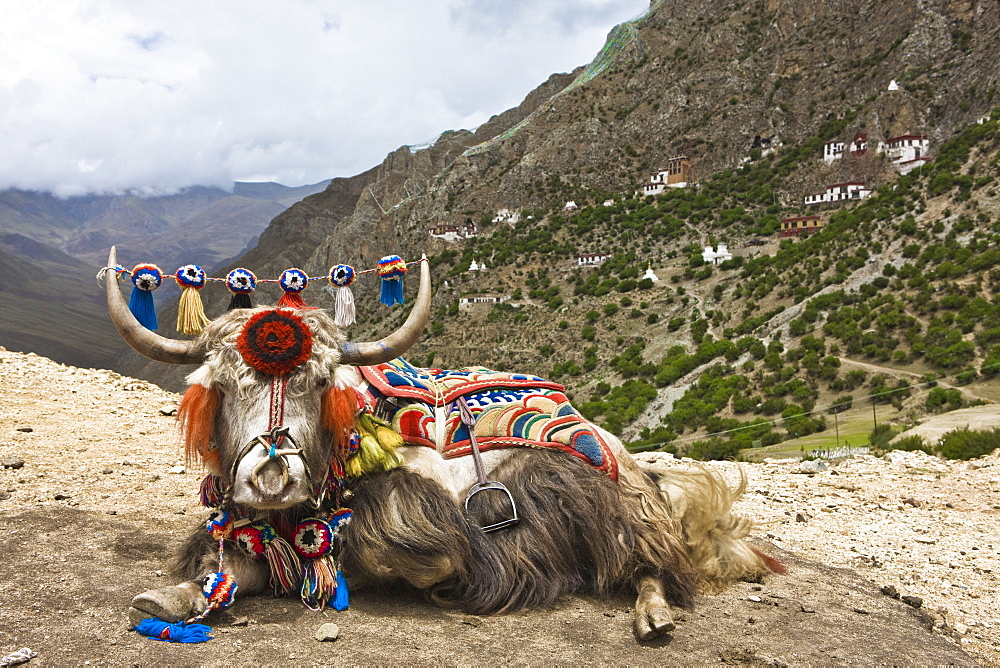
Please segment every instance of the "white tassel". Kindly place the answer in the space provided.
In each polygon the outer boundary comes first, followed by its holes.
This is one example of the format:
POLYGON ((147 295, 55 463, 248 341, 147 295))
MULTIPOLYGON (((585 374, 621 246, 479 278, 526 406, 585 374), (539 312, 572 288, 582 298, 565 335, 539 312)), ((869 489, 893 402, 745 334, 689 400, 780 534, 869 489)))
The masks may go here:
POLYGON ((350 287, 340 287, 335 289, 336 293, 335 298, 335 312, 334 323, 337 327, 344 328, 356 322, 356 310, 354 296, 350 287))

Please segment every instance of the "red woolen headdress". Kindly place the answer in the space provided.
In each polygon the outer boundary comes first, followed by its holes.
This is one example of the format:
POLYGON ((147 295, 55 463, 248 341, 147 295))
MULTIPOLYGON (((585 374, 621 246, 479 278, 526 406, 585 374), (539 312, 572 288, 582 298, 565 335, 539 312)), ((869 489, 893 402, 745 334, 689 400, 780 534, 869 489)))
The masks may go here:
POLYGON ((257 313, 247 321, 237 339, 237 348, 246 363, 253 368, 267 375, 274 376, 287 375, 298 366, 306 362, 311 354, 312 336, 310 329, 301 318, 288 311, 274 309, 257 313))

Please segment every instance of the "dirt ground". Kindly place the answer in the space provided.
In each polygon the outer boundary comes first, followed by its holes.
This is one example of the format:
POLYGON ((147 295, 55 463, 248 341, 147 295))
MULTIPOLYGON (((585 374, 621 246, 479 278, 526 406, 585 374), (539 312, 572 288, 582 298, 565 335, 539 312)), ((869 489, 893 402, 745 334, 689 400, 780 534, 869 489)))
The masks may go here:
MULTIPOLYGON (((994 611, 1000 585, 1000 465, 997 454, 969 463, 948 463, 907 454, 892 460, 859 457, 807 476, 792 462, 742 465, 751 482, 739 508, 760 522, 753 540, 789 565, 789 573, 757 583, 739 583, 719 595, 699 597, 695 611, 678 613, 678 627, 670 637, 639 644, 631 634, 631 596, 567 598, 554 609, 483 618, 436 607, 410 591, 357 591, 347 612, 312 613, 293 599, 241 598, 231 610, 209 615, 217 639, 201 645, 176 645, 143 639, 129 629, 124 615, 131 597, 147 588, 172 584, 162 570, 177 537, 205 519, 196 497, 201 472, 184 470, 171 412, 178 398, 149 384, 107 372, 64 367, 43 358, 0 350, 0 461, 16 466, 0 470, 0 656, 25 645, 39 654, 27 665, 438 664, 518 663, 690 665, 697 662, 779 666, 813 664, 1000 665, 1000 613, 994 611), (340 639, 319 644, 312 636, 322 623, 339 624, 340 639), (919 609, 881 591, 891 585, 897 596, 922 598, 919 609)), ((730 480, 738 478, 738 465, 721 462, 715 467, 730 480)))

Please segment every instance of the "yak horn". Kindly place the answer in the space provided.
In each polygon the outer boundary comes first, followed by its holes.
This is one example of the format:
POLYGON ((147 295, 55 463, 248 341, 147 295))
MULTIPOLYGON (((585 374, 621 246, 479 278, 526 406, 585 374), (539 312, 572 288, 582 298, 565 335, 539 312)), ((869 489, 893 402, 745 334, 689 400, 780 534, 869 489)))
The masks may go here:
POLYGON ((151 360, 172 364, 200 364, 204 357, 204 351, 196 341, 176 340, 160 336, 141 325, 129 309, 118 285, 117 276, 114 269, 117 265, 116 249, 113 245, 110 251, 107 265, 109 274, 106 278, 106 291, 109 314, 114 325, 120 335, 130 347, 151 360))
POLYGON ((405 322, 394 332, 388 336, 375 342, 364 342, 358 343, 348 342, 341 345, 341 362, 347 364, 370 366, 386 362, 405 353, 419 338, 429 319, 431 303, 431 287, 429 262, 424 254, 420 262, 420 283, 414 306, 405 322))

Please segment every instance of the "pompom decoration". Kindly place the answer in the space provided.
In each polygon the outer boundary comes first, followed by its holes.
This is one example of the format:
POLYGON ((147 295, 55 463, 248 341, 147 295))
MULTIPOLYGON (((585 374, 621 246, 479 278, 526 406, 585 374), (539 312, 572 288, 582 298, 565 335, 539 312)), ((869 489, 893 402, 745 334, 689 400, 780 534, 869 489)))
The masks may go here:
POLYGON ((227 310, 232 310, 240 308, 253 308, 252 302, 249 295, 255 290, 257 281, 256 276, 250 270, 243 268, 238 268, 233 270, 227 275, 226 282, 227 287, 233 294, 227 310))
POLYGON ((276 595, 284 595, 298 586, 298 580, 302 567, 298 556, 289 543, 278 535, 270 525, 264 522, 255 522, 249 525, 238 528, 233 533, 232 537, 244 550, 248 555, 255 559, 267 559, 271 572, 271 582, 276 595))
POLYGON ((203 587, 203 593, 208 600, 209 609, 224 609, 230 606, 233 602, 238 588, 234 576, 220 572, 216 572, 206 577, 203 587))
POLYGON ((152 294, 162 283, 162 271, 154 264, 137 264, 131 272, 131 281, 134 286, 130 297, 129 308, 140 324, 149 329, 155 331, 158 327, 152 294))
POLYGON ((284 271, 279 278, 279 284, 284 292, 277 305, 278 308, 295 309, 309 308, 300 295, 305 288, 308 282, 308 276, 301 270, 296 268, 292 268, 284 271))
POLYGON ((180 333, 188 335, 198 335, 210 321, 205 314, 199 290, 205 286, 207 278, 203 269, 197 265, 190 264, 179 267, 175 273, 175 280, 182 289, 182 292, 178 308, 177 329, 180 333))
POLYGON ((402 278, 407 271, 406 264, 399 255, 389 255, 380 259, 377 265, 377 274, 382 280, 380 298, 380 302, 387 306, 404 303, 402 278))
POLYGON ((237 348, 246 363, 261 373, 272 376, 281 376, 287 374, 308 360, 312 347, 312 335, 308 326, 297 316, 291 313, 275 309, 256 313, 247 321, 237 338, 237 348))
POLYGON ((329 280, 335 292, 335 301, 334 324, 341 328, 349 326, 356 322, 356 310, 354 297, 350 286, 355 280, 355 271, 350 265, 340 264, 330 268, 329 280))
POLYGON ((216 509, 212 511, 206 524, 206 528, 215 540, 220 540, 228 537, 232 530, 233 521, 230 513, 223 509, 216 509))
POLYGON ((309 518, 299 523, 296 527, 292 542, 294 548, 299 555, 306 559, 314 559, 325 556, 331 552, 333 547, 334 531, 330 524, 320 518, 309 518))

